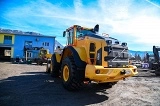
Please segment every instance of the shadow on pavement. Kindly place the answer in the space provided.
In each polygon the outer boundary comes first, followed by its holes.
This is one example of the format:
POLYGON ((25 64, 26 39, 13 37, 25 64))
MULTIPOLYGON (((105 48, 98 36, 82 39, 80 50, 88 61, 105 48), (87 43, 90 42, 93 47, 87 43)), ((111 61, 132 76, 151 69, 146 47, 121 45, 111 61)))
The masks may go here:
POLYGON ((61 83, 61 79, 59 78, 53 78, 48 74, 41 72, 29 72, 25 73, 21 73, 23 74, 20 76, 15 76, 2 80, 0 80, 0 106, 13 106, 11 105, 17 106, 21 105, 26 106, 34 105, 41 106, 81 106, 94 104, 104 102, 102 101, 108 100, 106 89, 107 88, 99 86, 96 84, 91 84, 86 86, 81 90, 77 92, 70 92, 64 89, 61 83))

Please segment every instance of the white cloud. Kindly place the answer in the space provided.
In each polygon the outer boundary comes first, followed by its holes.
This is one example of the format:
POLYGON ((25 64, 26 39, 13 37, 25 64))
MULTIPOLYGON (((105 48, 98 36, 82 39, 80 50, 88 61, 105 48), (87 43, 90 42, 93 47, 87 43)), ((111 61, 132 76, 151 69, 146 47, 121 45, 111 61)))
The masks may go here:
MULTIPOLYGON (((20 7, 12 9, 7 13, 5 15, 7 20, 11 23, 22 29, 25 28, 21 26, 25 26, 26 30, 35 30, 39 32, 45 32, 49 34, 49 30, 53 29, 55 34, 57 34, 62 33, 63 29, 68 27, 74 24, 77 24, 88 27, 94 27, 95 24, 100 24, 100 33, 105 32, 110 34, 111 35, 120 34, 118 39, 125 40, 120 38, 123 38, 127 35, 125 41, 131 44, 140 45, 146 45, 146 47, 150 47, 150 45, 160 45, 159 39, 160 33, 160 14, 160 10, 158 5, 151 5, 149 4, 153 3, 148 0, 144 1, 142 5, 137 3, 132 0, 99 0, 94 2, 96 3, 88 3, 87 7, 81 0, 74 0, 73 7, 66 3, 67 7, 62 7, 61 5, 57 5, 53 3, 48 2, 44 0, 39 0, 41 1, 36 0, 38 1, 30 1, 30 3, 20 7), (48 31, 44 28, 49 27, 48 31), (58 31, 56 33, 55 30, 56 30, 58 31)), ((151 48, 144 48, 140 46, 136 48, 139 49, 147 50, 151 50, 151 48)), ((65 45, 65 42, 61 43, 65 45)), ((135 46, 131 46, 132 49, 135 46)), ((60 37, 59 40, 61 39, 60 37)))

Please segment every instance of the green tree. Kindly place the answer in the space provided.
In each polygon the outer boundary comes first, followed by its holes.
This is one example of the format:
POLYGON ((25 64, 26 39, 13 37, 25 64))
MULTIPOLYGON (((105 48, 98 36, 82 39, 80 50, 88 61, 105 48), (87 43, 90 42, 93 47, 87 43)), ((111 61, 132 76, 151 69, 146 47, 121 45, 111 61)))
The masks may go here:
POLYGON ((135 60, 137 61, 138 60, 138 56, 136 52, 135 54, 135 60))
POLYGON ((137 60, 140 60, 141 62, 141 58, 139 54, 137 56, 137 60))
POLYGON ((144 56, 142 60, 145 62, 146 62, 146 56, 144 56))

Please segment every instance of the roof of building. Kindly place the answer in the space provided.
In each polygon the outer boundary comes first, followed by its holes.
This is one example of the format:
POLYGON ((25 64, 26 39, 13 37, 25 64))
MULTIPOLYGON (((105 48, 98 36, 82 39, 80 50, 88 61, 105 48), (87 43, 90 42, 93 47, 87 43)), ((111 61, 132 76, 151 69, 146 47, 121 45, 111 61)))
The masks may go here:
POLYGON ((52 36, 40 34, 41 33, 31 32, 25 32, 18 30, 4 29, 0 28, 0 33, 3 34, 1 33, 7 34, 11 34, 20 35, 33 36, 46 37, 51 37, 55 38, 57 36, 52 36))

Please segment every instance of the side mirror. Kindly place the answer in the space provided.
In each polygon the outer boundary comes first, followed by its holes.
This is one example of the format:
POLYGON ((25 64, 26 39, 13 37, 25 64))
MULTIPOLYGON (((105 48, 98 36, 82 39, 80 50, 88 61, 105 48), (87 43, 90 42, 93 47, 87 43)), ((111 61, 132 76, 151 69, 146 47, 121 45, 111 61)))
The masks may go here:
POLYGON ((97 24, 94 28, 94 32, 99 32, 99 25, 97 24))
POLYGON ((65 37, 66 33, 66 31, 63 32, 63 37, 65 37))

